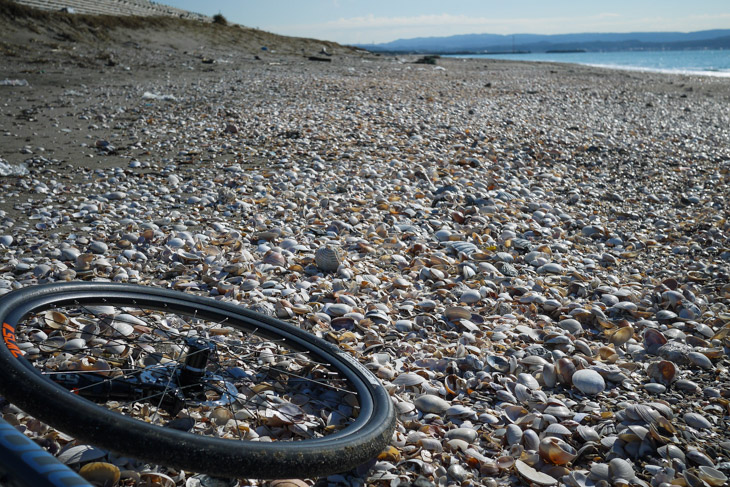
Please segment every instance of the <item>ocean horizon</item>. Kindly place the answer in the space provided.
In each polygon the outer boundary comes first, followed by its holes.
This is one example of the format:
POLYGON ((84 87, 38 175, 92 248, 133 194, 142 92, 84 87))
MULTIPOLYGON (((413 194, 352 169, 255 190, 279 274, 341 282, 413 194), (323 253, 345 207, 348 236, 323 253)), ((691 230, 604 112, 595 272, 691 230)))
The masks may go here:
POLYGON ((618 51, 604 52, 565 52, 543 53, 465 54, 444 55, 443 57, 497 59, 538 62, 555 62, 624 70, 724 77, 730 77, 730 50, 711 50, 618 51))

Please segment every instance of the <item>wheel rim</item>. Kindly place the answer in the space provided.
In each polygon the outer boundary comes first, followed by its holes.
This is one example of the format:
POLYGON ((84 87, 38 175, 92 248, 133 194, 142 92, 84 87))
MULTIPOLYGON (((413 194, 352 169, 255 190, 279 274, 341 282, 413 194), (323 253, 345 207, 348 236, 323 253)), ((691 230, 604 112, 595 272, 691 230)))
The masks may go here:
MULTIPOLYGON (((216 360, 209 362, 204 382, 215 383, 219 396, 200 400, 186 394, 187 405, 173 417, 160 401, 157 405, 135 399, 123 405, 110 405, 125 415, 118 420, 123 426, 130 417, 140 416, 159 425, 205 433, 208 444, 223 440, 248 440, 267 435, 278 445, 257 444, 256 449, 276 451, 287 447, 281 440, 307 439, 303 442, 290 441, 293 450, 309 449, 315 452, 366 426, 373 406, 362 384, 349 376, 355 373, 346 367, 337 374, 325 371, 316 347, 303 343, 272 343, 270 335, 287 335, 278 330, 274 333, 264 327, 257 330, 264 338, 254 343, 249 332, 244 332, 248 356, 237 355, 234 368, 228 362, 233 359, 232 332, 226 329, 229 325, 237 333, 239 329, 262 327, 265 323, 233 313, 229 309, 209 308, 183 301, 167 301, 166 308, 185 318, 187 325, 177 327, 167 314, 164 330, 160 325, 158 297, 151 299, 141 295, 107 293, 106 303, 121 301, 118 310, 102 312, 88 305, 97 297, 76 294, 66 297, 58 295, 37 297, 13 309, 4 320, 16 324, 17 344, 26 352, 28 366, 35 366, 31 372, 46 377, 66 374, 68 369, 82 368, 84 373, 117 377, 122 368, 129 368, 131 359, 157 374, 169 378, 182 361, 173 366, 169 349, 160 354, 169 361, 159 360, 150 367, 150 360, 160 358, 159 348, 124 350, 126 361, 112 360, 107 350, 130 337, 137 339, 151 331, 166 339, 146 341, 146 346, 166 344, 171 330, 203 330, 196 320, 212 320, 215 324, 216 360), (129 318, 109 321, 108 317, 121 314, 146 318, 142 325, 129 318), (79 306, 92 310, 93 319, 78 317, 79 306), (306 395, 314 393, 314 388, 322 395, 316 402, 304 402, 306 395), (269 382, 248 383, 249 379, 265 377, 269 382), (291 393, 282 395, 284 376, 291 393), (359 416, 347 422, 346 428, 341 428, 346 416, 359 416), (298 351, 283 353, 283 345, 298 351), (253 368, 253 361, 264 363, 263 367, 253 368), (354 404, 354 397, 361 397, 361 403, 354 404), (87 329, 95 321, 95 331, 87 329), (282 361, 292 368, 282 368, 282 361), (157 326, 148 327, 153 319, 157 326), (90 347, 77 340, 86 340, 90 347), (129 332, 129 323, 135 331, 129 332)), ((164 431, 168 441, 180 441, 179 431, 164 431)), ((41 390, 58 392, 58 387, 45 380, 41 390)), ((70 397, 70 402, 86 401, 80 397, 70 397)), ((186 356, 179 348, 177 359, 186 356)), ((245 449, 247 442, 235 441, 245 449)), ((159 393, 152 400, 163 398, 159 393)), ((209 341, 211 334, 202 337, 209 341)), ((129 377, 132 372, 122 371, 129 377)))

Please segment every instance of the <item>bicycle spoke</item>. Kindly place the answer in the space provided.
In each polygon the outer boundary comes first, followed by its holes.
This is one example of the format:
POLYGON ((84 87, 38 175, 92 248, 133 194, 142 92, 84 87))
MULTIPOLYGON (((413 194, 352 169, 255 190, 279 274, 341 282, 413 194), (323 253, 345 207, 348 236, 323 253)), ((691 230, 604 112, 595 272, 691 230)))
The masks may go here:
POLYGON ((155 423, 164 425, 178 415, 182 417, 217 416, 202 423, 198 419, 192 422, 191 430, 243 440, 253 433, 280 436, 285 431, 284 439, 309 438, 326 434, 330 418, 336 426, 344 415, 330 399, 322 400, 328 394, 347 405, 346 397, 354 394, 345 384, 344 379, 327 363, 314 359, 309 351, 291 350, 285 338, 260 337, 258 328, 241 330, 225 316, 215 319, 199 316, 197 308, 184 315, 174 312, 164 303, 153 308, 135 300, 121 305, 103 298, 98 303, 76 302, 67 306, 55 306, 46 311, 28 317, 29 326, 50 327, 58 341, 47 340, 35 361, 42 374, 60 381, 76 376, 94 378, 71 388, 74 393, 107 403, 109 408, 131 416, 144 415, 155 423), (106 401, 99 390, 123 390, 128 386, 140 392, 125 400, 111 393, 106 401), (203 370, 188 365, 203 353, 208 354, 203 370), (184 373, 201 376, 196 383, 187 385, 180 382, 184 373), (82 336, 84 345, 76 348, 66 342, 82 336), (110 306, 109 313, 97 311, 97 306, 110 306), (199 342, 205 345, 197 351, 192 345, 199 342), (298 396, 307 396, 306 402, 297 401, 298 396), (131 318, 116 319, 121 314, 128 314, 131 318), (104 347, 105 341, 120 347, 104 347), (138 409, 138 405, 147 405, 148 409, 138 409), (93 370, 78 370, 83 365, 93 370), (123 346, 123 353, 113 353, 123 346))

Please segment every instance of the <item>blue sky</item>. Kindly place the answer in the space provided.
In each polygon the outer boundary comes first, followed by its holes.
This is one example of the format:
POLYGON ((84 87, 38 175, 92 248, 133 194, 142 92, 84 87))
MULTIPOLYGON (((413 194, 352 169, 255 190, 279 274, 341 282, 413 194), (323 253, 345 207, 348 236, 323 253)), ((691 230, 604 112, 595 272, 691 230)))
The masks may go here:
POLYGON ((523 33, 551 34, 558 33, 655 31, 691 31, 730 28, 730 0, 614 0, 610 1, 538 0, 521 1, 517 0, 459 0, 449 1, 415 0, 209 0, 204 2, 189 0, 161 0, 162 3, 209 15, 221 13, 230 21, 284 35, 309 37, 349 44, 392 41, 401 38, 423 37, 478 33, 510 34, 523 33))

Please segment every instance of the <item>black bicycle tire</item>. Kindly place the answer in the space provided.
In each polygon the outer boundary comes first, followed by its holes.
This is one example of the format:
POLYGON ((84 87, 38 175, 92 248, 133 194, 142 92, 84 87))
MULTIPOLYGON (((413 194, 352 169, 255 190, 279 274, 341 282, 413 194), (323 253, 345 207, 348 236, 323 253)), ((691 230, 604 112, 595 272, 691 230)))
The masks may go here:
POLYGON ((88 302, 111 298, 122 305, 136 303, 153 307, 161 302, 189 307, 194 306, 202 312, 229 317, 250 325, 260 333, 281 337, 323 358, 350 380, 357 391, 361 405, 360 414, 353 424, 341 431, 325 437, 293 442, 253 442, 204 437, 148 424, 108 410, 76 395, 42 376, 28 361, 13 354, 14 335, 5 336, 0 349, 1 391, 7 399, 41 420, 82 440, 103 448, 147 461, 182 469, 219 476, 235 478, 293 478, 316 477, 349 470, 373 458, 388 444, 395 426, 395 415, 391 399, 377 379, 353 357, 332 344, 283 321, 257 313, 235 304, 161 288, 104 282, 66 282, 23 288, 0 297, 0 321, 13 332, 18 319, 32 310, 42 310, 58 303, 88 302))

